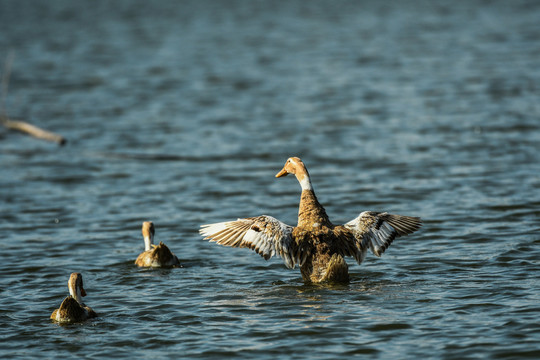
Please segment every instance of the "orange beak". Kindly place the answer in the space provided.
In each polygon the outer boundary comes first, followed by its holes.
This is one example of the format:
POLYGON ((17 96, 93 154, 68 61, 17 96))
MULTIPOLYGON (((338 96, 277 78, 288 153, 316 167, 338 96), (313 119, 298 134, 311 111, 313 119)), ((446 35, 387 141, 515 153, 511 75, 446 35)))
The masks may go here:
POLYGON ((280 172, 275 175, 276 178, 283 177, 283 176, 287 176, 288 174, 288 173, 285 169, 284 167, 280 172))

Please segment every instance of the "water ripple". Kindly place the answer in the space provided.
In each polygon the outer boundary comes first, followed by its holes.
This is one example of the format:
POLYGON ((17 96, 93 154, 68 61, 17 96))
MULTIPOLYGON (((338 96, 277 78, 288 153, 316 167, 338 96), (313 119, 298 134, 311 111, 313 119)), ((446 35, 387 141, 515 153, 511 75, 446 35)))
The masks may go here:
POLYGON ((448 5, 444 1, 404 3, 295 1, 284 3, 231 1, 150 3, 142 1, 97 2, 84 10, 78 2, 40 2, 0 1, 0 59, 12 48, 15 54, 5 107, 8 115, 61 133, 70 141, 62 149, 17 133, 0 131, 0 210, 1 260, 0 353, 1 358, 48 358, 61 356, 99 358, 300 358, 329 359, 366 354, 380 358, 536 358, 540 357, 538 315, 539 199, 539 137, 538 4, 534 2, 474 1, 448 5), (318 196, 334 223, 345 223, 365 210, 386 211, 423 217, 424 228, 412 236, 397 239, 381 259, 369 255, 361 266, 349 261, 350 285, 304 285, 299 270, 287 270, 280 259, 265 261, 248 250, 221 247, 199 238, 198 225, 267 213, 289 224, 296 224, 300 189, 294 177, 274 178, 290 155, 305 159, 318 196), (72 271, 82 271, 87 295, 84 301, 101 315, 93 321, 63 327, 50 321, 49 316, 67 294, 66 280, 72 271), (156 240, 165 242, 178 255, 184 267, 173 269, 137 269, 132 262, 143 249, 141 222, 149 219, 156 223, 156 240))

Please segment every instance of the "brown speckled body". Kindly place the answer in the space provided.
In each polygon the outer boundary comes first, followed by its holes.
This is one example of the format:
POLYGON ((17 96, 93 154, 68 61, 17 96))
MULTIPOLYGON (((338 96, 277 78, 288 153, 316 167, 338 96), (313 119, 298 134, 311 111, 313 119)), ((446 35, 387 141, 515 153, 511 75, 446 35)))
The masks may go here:
POLYGON ((76 299, 71 296, 67 296, 63 301, 58 309, 54 310, 50 317, 53 320, 62 323, 72 323, 85 321, 85 320, 97 317, 96 312, 89 307, 83 304, 79 304, 76 299))
POLYGON ((158 245, 151 249, 140 254, 136 259, 135 264, 140 267, 171 267, 180 266, 180 263, 178 259, 162 241, 158 245))
POLYGON ((298 224, 293 231, 293 237, 297 244, 299 251, 305 254, 306 259, 301 268, 302 278, 307 282, 349 282, 348 267, 342 256, 342 236, 347 236, 348 231, 341 226, 335 227, 330 221, 323 207, 321 206, 312 190, 302 190, 301 199, 299 209, 298 224))

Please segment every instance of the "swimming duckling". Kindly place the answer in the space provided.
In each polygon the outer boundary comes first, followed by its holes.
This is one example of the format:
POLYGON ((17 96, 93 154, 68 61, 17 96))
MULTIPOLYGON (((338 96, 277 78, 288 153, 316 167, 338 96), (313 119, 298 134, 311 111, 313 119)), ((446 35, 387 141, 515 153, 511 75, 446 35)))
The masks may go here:
POLYGON ((72 273, 69 278, 68 285, 70 295, 64 299, 59 308, 53 311, 53 312, 49 318, 60 323, 70 323, 81 322, 91 318, 94 318, 98 316, 94 310, 84 304, 81 298, 86 295, 83 285, 82 275, 79 273, 72 273))
POLYGON ((180 266, 180 263, 178 259, 162 241, 157 246, 153 244, 153 240, 155 231, 153 222, 147 221, 142 224, 142 233, 145 245, 145 251, 140 254, 135 261, 135 264, 140 267, 173 267, 180 266))

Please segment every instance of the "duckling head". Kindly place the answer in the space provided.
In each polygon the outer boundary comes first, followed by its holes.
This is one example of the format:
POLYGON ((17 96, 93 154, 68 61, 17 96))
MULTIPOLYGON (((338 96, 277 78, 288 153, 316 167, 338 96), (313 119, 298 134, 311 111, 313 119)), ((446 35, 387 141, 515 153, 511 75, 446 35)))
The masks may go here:
POLYGON ((79 273, 72 273, 68 281, 68 285, 69 291, 71 296, 77 300, 77 302, 81 303, 82 305, 82 297, 86 296, 86 293, 83 286, 83 282, 82 275, 79 273))

